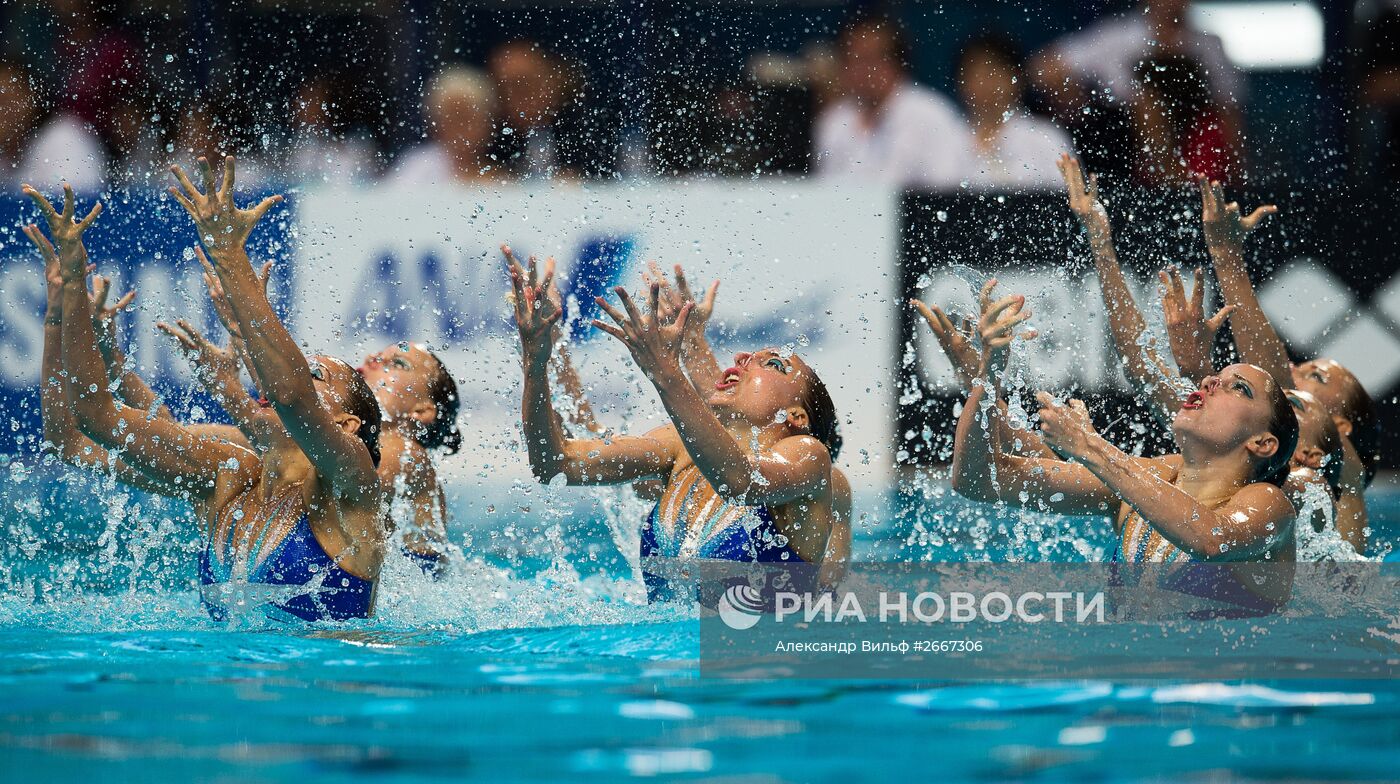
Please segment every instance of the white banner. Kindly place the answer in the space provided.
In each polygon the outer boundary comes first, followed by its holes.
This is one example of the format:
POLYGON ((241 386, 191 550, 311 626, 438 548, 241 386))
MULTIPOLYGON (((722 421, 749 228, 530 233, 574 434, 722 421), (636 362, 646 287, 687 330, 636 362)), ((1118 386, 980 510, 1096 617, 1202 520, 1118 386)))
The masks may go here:
MULTIPOLYGON (((894 194, 776 182, 745 184, 715 182, 637 186, 345 191, 313 191, 297 198, 296 265, 292 272, 291 329, 310 351, 334 354, 353 362, 397 339, 426 343, 442 357, 460 385, 466 443, 461 455, 441 461, 441 469, 457 492, 478 488, 482 503, 499 502, 501 485, 531 481, 519 435, 521 373, 499 244, 508 242, 519 255, 555 256, 568 291, 587 306, 593 294, 620 283, 636 291, 646 260, 683 265, 695 289, 722 280, 709 335, 722 361, 736 351, 789 344, 816 369, 830 389, 841 417, 845 446, 839 463, 859 486, 886 480, 890 471, 899 284, 896 266, 897 209, 894 194)), ((664 414, 654 392, 616 340, 590 328, 575 333, 573 354, 602 422, 623 432, 639 432, 659 424, 664 414)))

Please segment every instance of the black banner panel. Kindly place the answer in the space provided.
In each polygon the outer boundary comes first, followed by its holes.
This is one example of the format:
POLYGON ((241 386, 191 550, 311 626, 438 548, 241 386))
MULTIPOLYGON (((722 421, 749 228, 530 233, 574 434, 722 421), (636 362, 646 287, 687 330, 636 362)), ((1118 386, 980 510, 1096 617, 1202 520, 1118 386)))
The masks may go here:
MULTIPOLYGON (((1125 450, 1150 454, 1169 450, 1171 438, 1154 426, 1123 375, 1121 357, 1113 344, 1088 244, 1062 193, 960 194, 907 193, 901 201, 901 265, 905 299, 917 297, 948 312, 976 319, 978 289, 991 276, 999 281, 994 295, 1025 294, 1038 338, 1016 344, 1011 368, 1024 379, 1025 411, 1035 409, 1028 395, 1039 389, 1083 398, 1101 432, 1125 450)), ((1261 194, 1230 194, 1247 209, 1274 202, 1281 210, 1249 238, 1246 255, 1262 305, 1297 360, 1330 356, 1354 372, 1376 401, 1384 434, 1400 431, 1400 285, 1393 239, 1381 211, 1353 195, 1315 201, 1303 190, 1283 189, 1261 194)), ((1158 272, 1173 264, 1181 268, 1189 293, 1194 267, 1205 268, 1208 316, 1221 306, 1201 232, 1199 194, 1193 190, 1104 189, 1118 256, 1160 354, 1170 357, 1164 330, 1158 272)), ((949 461, 956 415, 964 395, 951 366, 921 318, 910 308, 901 322, 898 462, 904 465, 942 464, 949 461)), ((1228 327, 1218 336, 1216 368, 1237 360, 1228 327)), ((1383 468, 1400 465, 1394 450, 1385 450, 1383 468)))

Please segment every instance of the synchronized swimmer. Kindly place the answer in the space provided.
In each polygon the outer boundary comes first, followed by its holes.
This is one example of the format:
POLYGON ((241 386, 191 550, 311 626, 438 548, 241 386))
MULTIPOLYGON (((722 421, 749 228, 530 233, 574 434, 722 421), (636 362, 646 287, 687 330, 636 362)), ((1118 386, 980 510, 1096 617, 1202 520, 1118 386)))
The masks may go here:
MULTIPOLYGON (((110 281, 93 274, 81 236, 102 211, 99 203, 80 221, 67 185, 61 212, 28 184, 23 189, 44 214, 53 245, 35 225, 24 228, 45 261, 48 292, 41 393, 45 439, 66 461, 193 505, 204 535, 198 568, 204 604, 216 620, 253 607, 277 619, 336 620, 371 616, 385 554, 407 556, 435 578, 449 571, 446 505, 432 453, 458 451, 458 387, 441 361, 422 344, 399 343, 367 356, 358 368, 332 357, 303 355, 267 300, 268 265, 255 272, 244 246, 278 195, 247 209, 234 205, 235 161, 226 157, 221 182, 201 157, 199 188, 176 166, 174 197, 191 216, 202 242, 194 250, 230 345, 217 347, 185 321, 157 326, 176 339, 196 367, 196 378, 226 411, 234 425, 178 423, 123 358, 111 334, 111 319, 135 294, 106 305, 110 281), (247 371, 257 395, 242 384, 240 366, 247 371)), ((1113 559, 1129 562, 1287 562, 1316 556, 1299 552, 1295 519, 1319 531, 1330 525, 1360 553, 1367 545, 1364 490, 1375 473, 1379 441, 1373 404, 1352 373, 1324 358, 1294 366, 1259 304, 1242 262, 1244 238, 1275 208, 1263 206, 1245 218, 1216 183, 1201 181, 1203 229, 1227 308, 1206 319, 1201 270, 1189 297, 1175 268, 1162 272, 1170 360, 1155 349, 1117 261, 1096 181, 1065 155, 1060 161, 1072 208, 1090 243, 1112 334, 1135 387, 1180 453, 1154 458, 1128 456, 1096 432, 1082 403, 1039 393, 1038 430, 1017 429, 1005 396, 1009 348, 1032 313, 1020 294, 994 299, 994 279, 980 293, 981 314, 971 335, 936 306, 912 300, 951 360, 968 393, 956 426, 951 482, 955 491, 976 501, 1016 504, 1056 513, 1108 515, 1118 538, 1113 559), (1229 318, 1241 362, 1216 369, 1212 363, 1216 334, 1229 318)), ((818 565, 823 587, 839 584, 851 555, 852 490, 836 463, 842 446, 836 404, 814 369, 787 346, 739 352, 722 370, 705 336, 719 282, 696 300, 679 265, 673 283, 653 264, 640 306, 622 286, 592 326, 617 338, 656 390, 670 422, 640 435, 611 435, 596 422, 563 342, 553 260, 522 263, 503 245, 522 354, 522 423, 530 468, 540 482, 574 485, 631 484, 639 496, 655 503, 643 526, 639 553, 650 600, 678 598, 674 566, 701 559, 818 565), (551 365, 570 403, 561 405, 550 388, 551 365)), ((1287 586, 1255 584, 1240 601, 1275 605, 1287 586)))

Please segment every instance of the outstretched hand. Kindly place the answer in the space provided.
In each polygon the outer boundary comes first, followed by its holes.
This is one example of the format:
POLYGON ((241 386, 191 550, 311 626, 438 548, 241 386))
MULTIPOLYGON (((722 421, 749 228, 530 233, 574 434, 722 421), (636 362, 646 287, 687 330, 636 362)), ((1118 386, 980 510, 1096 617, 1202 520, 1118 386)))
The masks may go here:
POLYGON ((992 293, 998 282, 993 277, 984 285, 979 294, 980 309, 979 334, 982 345, 982 360, 981 375, 999 383, 1007 365, 1011 343, 1018 338, 1025 340, 1033 339, 1038 333, 1034 330, 1028 330, 1018 335, 1015 331, 1016 327, 1031 317, 1031 311, 1025 308, 1025 299, 1023 295, 1010 295, 999 300, 992 301, 992 293))
MULTIPOLYGON (((200 246, 195 246, 194 252, 203 270, 203 278, 219 321, 231 337, 241 338, 241 331, 230 302, 215 269, 200 246)), ((268 288, 273 261, 269 260, 263 264, 258 278, 265 298, 268 294, 268 288)))
POLYGON ((712 315, 716 296, 720 281, 716 280, 711 284, 699 302, 693 296, 681 265, 674 265, 674 287, 656 261, 648 261, 648 268, 642 272, 644 283, 649 287, 655 284, 659 285, 659 293, 657 310, 653 312, 662 324, 669 324, 675 321, 684 305, 688 303, 692 304, 688 325, 691 335, 696 330, 702 330, 712 315))
POLYGON ((1216 335, 1235 310, 1236 305, 1226 305, 1208 319, 1204 317, 1204 271, 1196 267, 1191 297, 1187 298, 1180 272, 1174 265, 1158 274, 1163 286, 1162 304, 1165 325, 1173 357, 1182 375, 1197 382, 1214 373, 1212 357, 1216 335))
POLYGON ((667 379, 677 379, 684 381, 680 361, 680 349, 690 315, 696 305, 692 301, 682 304, 673 323, 665 324, 657 317, 660 295, 660 284, 654 281, 649 288, 649 311, 646 315, 639 311, 623 286, 616 287, 615 291, 626 311, 625 316, 600 296, 595 300, 617 326, 595 319, 593 325, 619 339, 626 346, 638 365, 654 383, 667 379))
POLYGON ((553 327, 563 314, 559 301, 548 294, 553 285, 555 265, 553 258, 547 259, 541 279, 535 256, 528 258, 528 270, 522 267, 510 248, 502 244, 501 249, 506 259, 512 287, 511 300, 526 362, 547 360, 554 339, 553 327))
POLYGON ((1278 213, 1276 205, 1262 205, 1247 216, 1242 216, 1238 202, 1226 202, 1223 186, 1217 181, 1211 181, 1202 175, 1198 181, 1202 196, 1202 222, 1206 243, 1211 250, 1242 250, 1245 238, 1258 227, 1268 215, 1278 213))
POLYGON ((1100 201, 1096 175, 1090 174, 1086 180, 1082 172, 1079 162, 1068 154, 1062 154, 1056 163, 1067 186, 1070 209, 1088 233, 1091 244, 1098 246, 1111 241, 1111 230, 1106 211, 1100 201))
POLYGON ((1090 419, 1087 410, 1082 401, 1075 399, 1069 400, 1067 405, 1060 403, 1048 393, 1041 391, 1035 396, 1039 404, 1040 430, 1046 444, 1057 454, 1067 460, 1083 459, 1087 455, 1093 443, 1099 436, 1090 419))
POLYGON ((108 355, 115 346, 115 316, 127 308, 135 300, 137 293, 135 289, 129 291, 110 306, 106 305, 110 291, 112 279, 95 273, 92 278, 92 288, 89 295, 92 308, 94 330, 97 337, 99 347, 104 350, 104 356, 108 355))
POLYGON ((217 257, 221 251, 242 249, 253 228, 273 205, 283 200, 281 195, 269 196, 250 209, 238 208, 234 202, 235 158, 227 155, 224 159, 222 184, 216 185, 214 172, 208 160, 201 156, 198 161, 204 187, 202 191, 194 185, 178 165, 170 167, 180 187, 172 187, 168 190, 193 219, 199 232, 202 244, 217 257))
POLYGON ((178 319, 175 327, 165 322, 157 322, 157 328, 177 341, 182 353, 197 374, 206 384, 226 374, 238 375, 238 363, 236 353, 232 348, 220 348, 208 340, 186 320, 178 319))
POLYGON ((970 338, 972 326, 966 322, 960 327, 936 305, 930 306, 917 299, 911 299, 910 303, 926 321, 952 365, 963 387, 969 389, 982 370, 982 355, 970 338))
MULTIPOLYGON (((75 219, 75 197, 71 185, 64 182, 64 207, 61 213, 57 211, 48 199, 27 183, 22 186, 23 193, 31 198, 40 209, 48 222, 50 233, 58 247, 59 273, 63 279, 78 279, 86 276, 86 252, 82 244, 82 235, 92 224, 104 208, 100 200, 81 221, 75 219)), ((30 239, 38 245, 38 240, 31 234, 30 239)))

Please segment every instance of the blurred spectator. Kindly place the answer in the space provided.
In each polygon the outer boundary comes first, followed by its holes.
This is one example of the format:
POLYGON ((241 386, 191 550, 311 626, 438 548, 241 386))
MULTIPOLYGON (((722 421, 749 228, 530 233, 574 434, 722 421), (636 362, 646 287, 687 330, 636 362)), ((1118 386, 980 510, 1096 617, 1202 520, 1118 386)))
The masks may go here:
POLYGON ((1241 123, 1240 108, 1246 100, 1246 84, 1242 74, 1229 62, 1219 37, 1191 28, 1185 20, 1190 0, 1143 0, 1138 11, 1107 18, 1084 30, 1060 38, 1031 59, 1030 70, 1036 85, 1055 108, 1058 118, 1073 135, 1088 167, 1102 174, 1126 174, 1132 169, 1131 126, 1141 124, 1131 119, 1139 110, 1133 106, 1140 94, 1134 68, 1146 60, 1174 57, 1189 59, 1199 65, 1208 85, 1216 119, 1231 148, 1237 147, 1241 123))
POLYGON ((1380 157, 1378 166, 1369 161, 1358 167, 1360 175, 1391 183, 1400 180, 1400 2, 1390 1, 1368 18, 1358 20, 1363 26, 1357 53, 1358 93, 1362 122, 1379 135, 1369 147, 1380 157))
POLYGON ((1234 152, 1218 111, 1211 99, 1205 77, 1199 65, 1187 57, 1171 56, 1142 62, 1134 71, 1140 89, 1134 112, 1134 126, 1137 139, 1134 176, 1139 182, 1149 185, 1187 184, 1202 175, 1214 180, 1229 181, 1234 170, 1234 152))
POLYGON ((120 3, 85 0, 48 0, 58 34, 53 42, 55 59, 59 65, 53 75, 61 81, 53 85, 61 107, 94 127, 107 131, 111 112, 122 104, 129 91, 142 82, 141 52, 123 27, 123 20, 119 13, 120 3))
POLYGON ((103 186, 106 164, 101 140, 88 126, 70 113, 56 111, 45 118, 42 104, 24 67, 12 62, 0 62, 0 169, 4 169, 6 181, 13 187, 25 181, 39 188, 51 188, 63 179, 80 191, 97 191, 103 186))
POLYGON ((939 188, 952 187, 968 174, 971 145, 968 131, 951 100, 914 82, 909 75, 909 56, 903 33, 891 19, 875 16, 858 16, 844 26, 838 37, 840 77, 844 97, 825 107, 817 118, 814 136, 814 171, 822 177, 848 177, 867 181, 939 188))
POLYGON ((1060 38, 1032 59, 1031 69, 1038 86, 1060 105, 1072 110, 1086 104, 1088 90, 1098 88, 1112 101, 1131 101, 1137 88, 1134 70, 1141 61, 1164 56, 1181 56, 1199 63, 1209 83, 1210 93, 1219 104, 1233 107, 1244 103, 1246 86, 1243 76, 1230 62, 1218 37, 1190 27, 1185 20, 1190 0, 1143 0, 1140 12, 1107 18, 1085 29, 1060 38))
POLYGON ((973 171, 969 179, 975 185, 986 187, 1058 187, 1062 181, 1055 163, 1061 153, 1071 151, 1070 137, 1049 120, 1030 114, 1023 102, 1025 84, 1019 48, 1007 38, 997 35, 975 37, 964 45, 958 57, 958 79, 960 94, 971 128, 975 157, 973 171))
POLYGON ((291 183, 324 184, 344 186, 369 181, 375 170, 374 145, 369 139, 351 134, 344 117, 344 107, 340 104, 335 80, 329 77, 317 76, 303 83, 292 100, 291 113, 293 126, 290 133, 289 146, 284 177, 291 183))
POLYGON ((496 155, 508 171, 517 177, 598 177, 611 171, 608 151, 613 148, 597 120, 596 110, 586 104, 586 85, 581 69, 575 64, 532 41, 516 40, 498 46, 488 57, 488 67, 499 96, 501 124, 495 142, 496 155))
POLYGON ((207 158, 217 173, 224 155, 237 156, 237 188, 255 188, 280 182, 263 156, 240 142, 236 131, 227 118, 227 112, 213 99, 193 99, 185 102, 176 112, 177 125, 165 166, 174 163, 181 165, 188 172, 197 171, 197 160, 201 157, 207 158))
POLYGON ((168 156, 164 152, 163 130, 160 122, 161 114, 154 107, 155 103, 140 90, 133 89, 124 92, 122 99, 113 101, 106 113, 106 127, 110 153, 108 181, 113 187, 165 187, 169 176, 166 170, 168 156))
POLYGON ((499 163, 491 158, 489 148, 498 100, 491 82, 479 69, 457 66, 443 71, 432 80, 425 102, 430 141, 406 152, 389 181, 399 185, 419 185, 492 181, 501 179, 506 175, 499 163))

